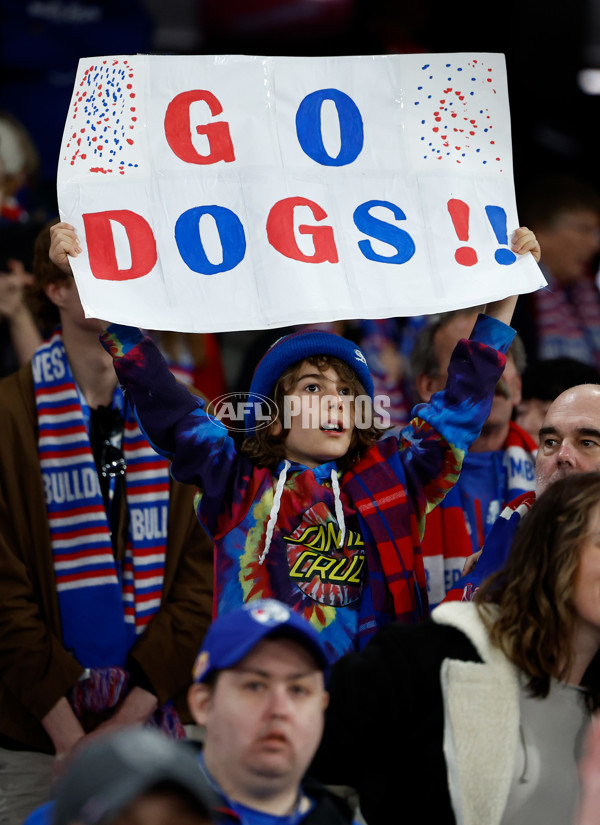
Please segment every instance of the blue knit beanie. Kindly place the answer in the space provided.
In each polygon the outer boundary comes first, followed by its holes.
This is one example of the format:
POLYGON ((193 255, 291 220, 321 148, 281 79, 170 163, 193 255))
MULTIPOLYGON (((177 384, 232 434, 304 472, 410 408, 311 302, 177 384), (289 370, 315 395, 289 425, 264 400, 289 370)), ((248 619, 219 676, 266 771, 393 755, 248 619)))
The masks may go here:
MULTIPOLYGON (((373 381, 364 354, 354 343, 334 333, 316 331, 292 333, 279 339, 269 348, 256 367, 250 387, 250 397, 270 397, 277 381, 287 368, 310 357, 325 355, 335 357, 344 362, 354 371, 369 397, 373 400, 374 390, 373 381)), ((246 435, 254 435, 256 428, 256 418, 254 404, 246 413, 246 435)))

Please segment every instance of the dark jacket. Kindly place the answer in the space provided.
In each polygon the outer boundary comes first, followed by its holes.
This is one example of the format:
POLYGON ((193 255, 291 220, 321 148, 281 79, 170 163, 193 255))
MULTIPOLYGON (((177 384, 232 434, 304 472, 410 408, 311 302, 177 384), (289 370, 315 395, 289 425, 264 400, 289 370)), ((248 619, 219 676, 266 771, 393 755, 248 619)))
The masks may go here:
POLYGON ((440 672, 445 659, 481 662, 471 642, 459 629, 429 621, 413 627, 392 624, 380 631, 362 652, 345 655, 335 664, 329 686, 331 701, 327 711, 324 736, 311 770, 322 782, 350 786, 358 790, 361 810, 369 825, 388 825, 390 817, 407 822, 430 822, 436 825, 454 825, 455 821, 450 798, 443 744, 444 723, 443 700, 440 672))
MULTIPOLYGON (((37 418, 30 364, 0 383, 0 745, 53 753, 53 745, 39 721, 76 682, 84 670, 77 660, 63 647, 49 530, 37 443, 37 418)), ((189 721, 185 698, 194 659, 212 615, 212 544, 196 520, 193 507, 194 487, 172 483, 169 513, 169 529, 161 608, 130 651, 130 666, 156 694, 160 705, 173 697, 184 722, 189 721)), ((126 542, 126 511, 122 512, 119 542, 126 542)), ((90 729, 100 720, 90 720, 90 729)))

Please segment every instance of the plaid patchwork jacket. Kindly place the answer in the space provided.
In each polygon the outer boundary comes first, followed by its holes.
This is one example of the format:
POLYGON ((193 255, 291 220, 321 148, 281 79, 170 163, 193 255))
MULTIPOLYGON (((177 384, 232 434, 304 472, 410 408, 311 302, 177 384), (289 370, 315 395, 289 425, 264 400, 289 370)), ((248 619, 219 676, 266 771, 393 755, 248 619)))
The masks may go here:
POLYGON ((222 424, 206 413, 203 402, 174 381, 155 346, 137 330, 112 325, 103 337, 104 346, 114 355, 117 374, 145 434, 158 451, 172 459, 172 475, 179 481, 198 485, 197 515, 215 541, 215 611, 227 611, 253 598, 275 598, 290 605, 318 628, 333 659, 362 646, 378 628, 393 619, 414 623, 429 614, 420 544, 426 515, 457 481, 464 456, 489 414, 495 385, 503 370, 506 352, 515 334, 509 327, 484 315, 479 317, 470 340, 460 341, 453 354, 446 389, 413 411, 414 416, 399 438, 391 436, 373 446, 353 469, 342 476, 339 495, 332 487, 332 474, 341 475, 332 461, 312 469, 292 463, 284 474, 255 466, 240 452, 222 424), (336 516, 336 506, 342 505, 346 527, 344 545, 339 547, 341 531, 336 516), (281 492, 275 523, 267 530, 279 481, 281 492), (273 531, 267 555, 263 554, 269 530, 273 531))

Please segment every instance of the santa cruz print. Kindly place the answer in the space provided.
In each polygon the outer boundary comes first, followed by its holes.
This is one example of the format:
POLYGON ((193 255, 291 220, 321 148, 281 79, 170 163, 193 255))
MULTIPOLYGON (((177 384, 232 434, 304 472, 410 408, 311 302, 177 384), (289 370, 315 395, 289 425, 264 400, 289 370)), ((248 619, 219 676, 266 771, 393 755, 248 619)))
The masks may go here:
POLYGON ((337 607, 345 606, 361 598, 364 581, 364 542, 360 534, 354 530, 347 528, 343 548, 338 547, 341 532, 339 526, 323 502, 312 507, 304 513, 298 526, 290 535, 284 537, 290 578, 303 593, 320 604, 337 607))

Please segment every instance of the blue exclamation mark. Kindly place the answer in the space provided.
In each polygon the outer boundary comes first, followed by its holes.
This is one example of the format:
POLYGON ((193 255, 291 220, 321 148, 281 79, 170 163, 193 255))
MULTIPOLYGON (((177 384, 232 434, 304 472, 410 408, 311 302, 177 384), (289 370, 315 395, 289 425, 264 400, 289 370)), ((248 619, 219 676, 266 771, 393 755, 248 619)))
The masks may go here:
MULTIPOLYGON (((508 247, 507 218, 505 210, 498 206, 489 205, 484 208, 498 242, 505 247, 508 247)), ((516 255, 508 248, 500 248, 495 251, 495 259, 499 264, 507 266, 513 264, 516 260, 516 255)))

